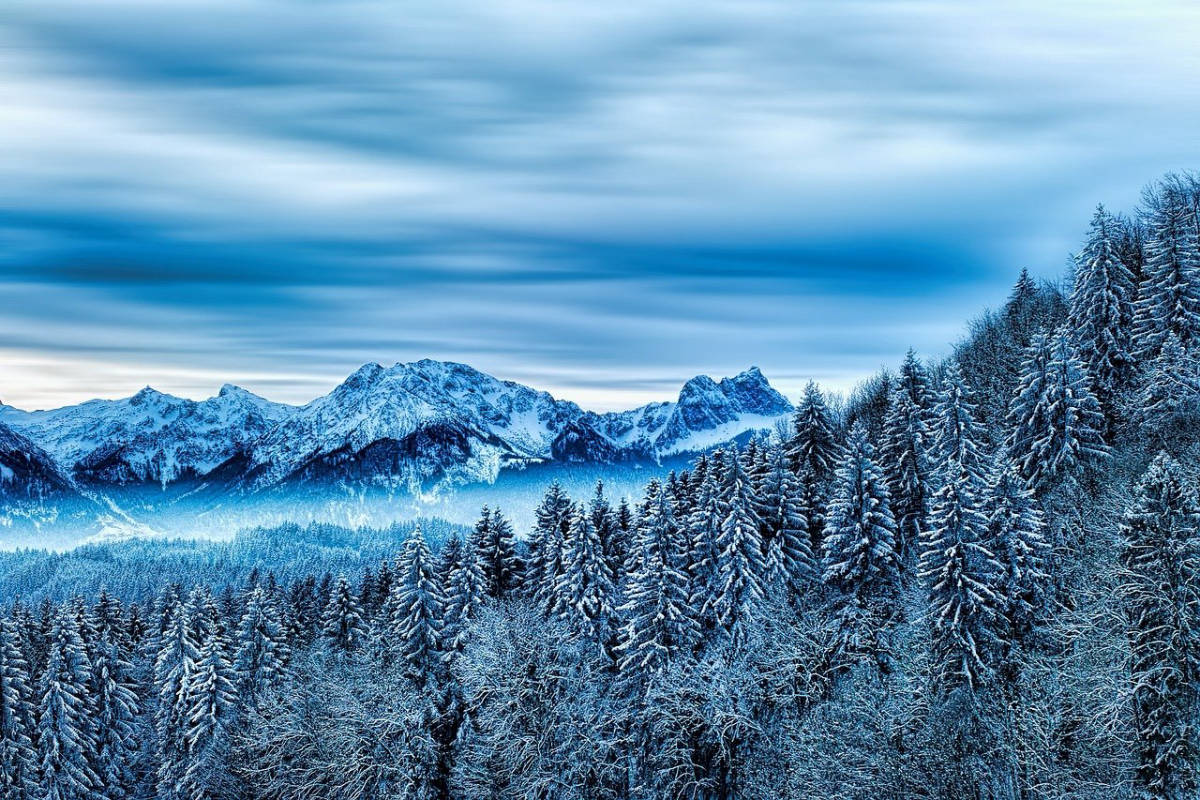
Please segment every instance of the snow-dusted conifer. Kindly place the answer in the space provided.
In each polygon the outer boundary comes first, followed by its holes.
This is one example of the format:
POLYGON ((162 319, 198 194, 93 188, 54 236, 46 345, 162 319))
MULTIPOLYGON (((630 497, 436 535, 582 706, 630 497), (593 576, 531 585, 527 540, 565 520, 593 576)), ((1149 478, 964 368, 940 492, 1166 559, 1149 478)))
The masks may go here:
POLYGON ((554 482, 548 489, 541 503, 535 512, 535 527, 530 539, 528 565, 526 570, 527 590, 537 606, 550 615, 558 615, 565 607, 556 590, 564 570, 566 545, 572 512, 571 500, 558 482, 554 482))
POLYGON ((811 381, 806 386, 802 400, 795 411, 793 419, 793 435, 788 444, 788 455, 794 471, 799 475, 808 470, 818 482, 824 482, 831 478, 841 460, 842 449, 836 423, 817 384, 811 381))
POLYGON ((187 725, 184 739, 186 747, 186 766, 181 779, 181 795, 189 800, 220 800, 225 796, 229 776, 228 759, 231 729, 238 711, 234 671, 227 654, 229 647, 224 633, 219 629, 212 629, 202 644, 189 683, 187 725))
POLYGON ((985 543, 1001 569, 994 587, 999 600, 999 609, 1009 623, 1007 635, 1019 640, 1031 630, 1042 605, 1049 580, 1047 569, 1049 550, 1044 517, 1032 494, 1003 449, 995 460, 987 489, 985 508, 987 519, 987 532, 985 543))
POLYGON ((94 710, 89 694, 92 666, 74 614, 68 607, 60 611, 51 630, 47 667, 41 678, 37 734, 37 748, 39 760, 39 796, 45 800, 95 800, 101 796, 101 784, 93 766, 96 762, 96 736, 94 710))
POLYGON ((1185 353, 1195 356, 1195 348, 1200 342, 1200 245, 1194 200, 1184 178, 1172 176, 1146 196, 1149 213, 1149 235, 1145 243, 1146 260, 1135 306, 1134 330, 1136 354, 1144 364, 1158 356, 1168 335, 1174 334, 1185 353))
POLYGON ((644 507, 635 529, 631 569, 626 578, 623 604, 620 609, 622 624, 617 650, 619 667, 624 674, 639 677, 660 674, 679 653, 691 647, 699 633, 688 603, 688 578, 682 564, 687 546, 685 535, 675 519, 670 503, 658 481, 650 481, 644 507))
POLYGON ((11 619, 3 618, 0 622, 0 797, 16 800, 31 800, 36 796, 37 780, 37 757, 34 745, 34 729, 33 696, 28 664, 22 652, 17 624, 11 619))
POLYGON ((470 621, 476 617, 488 597, 488 583, 480 561, 476 554, 473 541, 463 541, 458 550, 458 556, 450 566, 446 580, 443 635, 445 651, 453 653, 461 651, 466 642, 470 621))
POLYGON ((485 506, 482 510, 481 517, 475 528, 473 542, 476 554, 487 580, 489 596, 499 599, 507 598, 516 592, 522 579, 522 565, 517 553, 515 537, 511 525, 498 508, 491 511, 485 506))
POLYGON ((365 644, 367 632, 360 603, 344 574, 339 574, 331 589, 323 612, 321 628, 325 643, 332 653, 341 657, 347 656, 365 644))
POLYGON ((883 438, 879 456, 888 490, 890 504, 897 523, 897 548, 902 561, 908 561, 914 551, 928 512, 928 500, 931 489, 931 469, 927 458, 930 441, 929 417, 934 399, 923 367, 910 349, 892 394, 884 422, 883 438))
POLYGON ((763 524, 766 542, 764 548, 765 574, 767 582, 784 587, 792 598, 812 587, 817 581, 817 566, 811 547, 807 509, 803 507, 799 481, 791 469, 784 447, 775 444, 767 450, 767 467, 760 479, 757 491, 758 514, 763 524))
POLYGON ((605 642, 607 623, 612 610, 613 578, 603 551, 603 543, 587 510, 580 504, 571 516, 564 571, 555 594, 562 599, 563 608, 559 613, 575 631, 601 644, 605 642))
POLYGON ((135 789, 135 764, 138 753, 138 723, 141 707, 134 667, 129 658, 132 647, 125 628, 120 603, 102 591, 93 614, 95 639, 91 648, 96 735, 96 759, 94 769, 100 781, 103 796, 109 800, 121 800, 132 795, 135 789))
POLYGON ((1087 241, 1076 258, 1075 283, 1070 299, 1068 326, 1080 359, 1093 379, 1095 391, 1105 413, 1112 415, 1115 410, 1117 394, 1128 382, 1134 362, 1131 350, 1132 300, 1134 292, 1133 276, 1122 260, 1119 250, 1120 223, 1100 205, 1093 217, 1087 241))
POLYGON ((433 557, 419 525, 410 534, 397 561, 397 580, 393 588, 393 599, 390 604, 392 617, 388 622, 388 633, 398 661, 418 683, 423 683, 442 657, 441 637, 445 599, 435 573, 433 557))
POLYGON ((1010 408, 1009 419, 1012 427, 1006 444, 1020 472, 1035 493, 1043 493, 1061 480, 1078 477, 1083 471, 1107 456, 1108 449, 1103 439, 1104 419, 1085 368, 1072 351, 1067 336, 1065 332, 1052 336, 1043 333, 1036 336, 1023 364, 1020 381, 1010 408))
POLYGON ((744 642, 747 627, 754 619, 764 594, 763 583, 766 572, 760 531, 761 522, 757 514, 758 500, 735 447, 726 452, 720 483, 717 487, 718 505, 721 516, 716 539, 717 559, 714 584, 705 605, 706 611, 712 614, 718 626, 731 635, 736 645, 744 642))
POLYGON ((1136 495, 1121 524, 1125 578, 1122 587, 1131 653, 1137 784, 1141 797, 1171 800, 1195 797, 1200 784, 1200 731, 1196 724, 1196 711, 1200 698, 1200 507, 1194 486, 1174 460, 1161 453, 1151 464, 1137 488, 1136 495))
POLYGON ((245 611, 238 626, 235 638, 236 653, 234 663, 238 694, 242 702, 249 705, 255 703, 261 692, 277 687, 285 678, 290 652, 278 605, 261 586, 256 586, 245 601, 245 611))

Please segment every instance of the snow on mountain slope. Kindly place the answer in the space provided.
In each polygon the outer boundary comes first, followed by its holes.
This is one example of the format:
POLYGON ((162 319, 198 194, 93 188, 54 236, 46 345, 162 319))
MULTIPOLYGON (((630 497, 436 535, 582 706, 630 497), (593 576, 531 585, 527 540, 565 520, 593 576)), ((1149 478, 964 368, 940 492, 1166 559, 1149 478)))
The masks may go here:
POLYGON ((54 410, 28 412, 0 405, 0 420, 39 444, 79 481, 89 485, 153 483, 165 485, 183 478, 204 475, 242 450, 295 411, 294 407, 268 401, 236 386, 225 385, 216 396, 199 402, 164 394, 148 387, 129 398, 117 400, 95 400, 54 410))
POLYGON ((557 432, 583 413, 577 406, 519 384, 500 380, 462 364, 425 360, 384 368, 377 364, 366 364, 326 396, 314 400, 256 442, 249 452, 250 487, 268 486, 290 478, 310 482, 342 473, 370 483, 388 482, 418 484, 453 470, 459 479, 491 481, 506 462, 551 458, 551 444, 557 432))

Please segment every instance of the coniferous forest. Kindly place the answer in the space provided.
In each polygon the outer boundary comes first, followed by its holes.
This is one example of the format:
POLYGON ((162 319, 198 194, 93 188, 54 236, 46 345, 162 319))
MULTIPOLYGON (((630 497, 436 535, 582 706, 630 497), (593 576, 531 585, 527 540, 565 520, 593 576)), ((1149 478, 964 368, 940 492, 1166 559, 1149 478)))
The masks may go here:
POLYGON ((547 488, 532 531, 516 531, 501 512, 484 508, 473 530, 412 531, 384 559, 258 571, 236 582, 149 585, 112 568, 102 589, 60 598, 5 597, 0 629, 0 796, 7 800, 501 800, 952 798, 956 800, 1196 799, 1200 787, 1200 179, 1171 174, 1147 188, 1141 206, 1127 217, 1097 209, 1069 277, 1050 285, 1021 272, 1005 305, 976 319, 944 361, 909 356, 840 400, 809 384, 788 429, 710 452, 634 497, 570 496, 557 484, 547 488))

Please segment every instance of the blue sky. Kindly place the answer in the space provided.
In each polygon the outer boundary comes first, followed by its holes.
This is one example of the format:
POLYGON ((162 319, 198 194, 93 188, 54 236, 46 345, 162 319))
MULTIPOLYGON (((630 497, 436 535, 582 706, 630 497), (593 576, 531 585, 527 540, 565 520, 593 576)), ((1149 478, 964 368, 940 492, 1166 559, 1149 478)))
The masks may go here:
POLYGON ((603 410, 669 397, 693 373, 731 374, 753 363, 793 395, 809 376, 843 389, 913 347, 941 355, 981 306, 1000 303, 1021 266, 1047 277, 1061 274, 1097 203, 1129 210, 1142 185, 1166 170, 1200 167, 1200 7, 1191 2, 628 2, 315 2, 311 0, 9 1, 0 24, 0 399, 22 407, 49 407, 97 396, 126 396, 144 385, 201 398, 231 380, 275 399, 301 402, 325 392, 363 361, 456 359, 603 410))

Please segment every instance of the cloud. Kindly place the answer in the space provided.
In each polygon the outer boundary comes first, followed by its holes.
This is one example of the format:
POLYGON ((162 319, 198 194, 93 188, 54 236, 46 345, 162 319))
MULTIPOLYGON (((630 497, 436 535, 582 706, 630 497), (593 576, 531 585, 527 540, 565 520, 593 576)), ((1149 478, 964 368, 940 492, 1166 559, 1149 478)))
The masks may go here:
POLYGON ((417 2, 250 0, 96 3, 16 0, 0 32, 0 297, 0 347, 24 359, 5 370, 6 400, 33 405, 128 392, 149 381, 164 389, 200 395, 241 374, 281 399, 305 400, 364 361, 451 357, 606 408, 641 399, 699 371, 733 372, 754 361, 796 389, 808 374, 846 385, 913 346, 941 352, 975 306, 1000 299, 1020 265, 1053 276, 1079 238, 1095 201, 1128 208, 1140 185, 1163 170, 1192 167, 1200 96, 1199 11, 1192 4, 869 2, 417 2), (60 378, 91 363, 118 365, 94 371, 94 382, 60 378))

